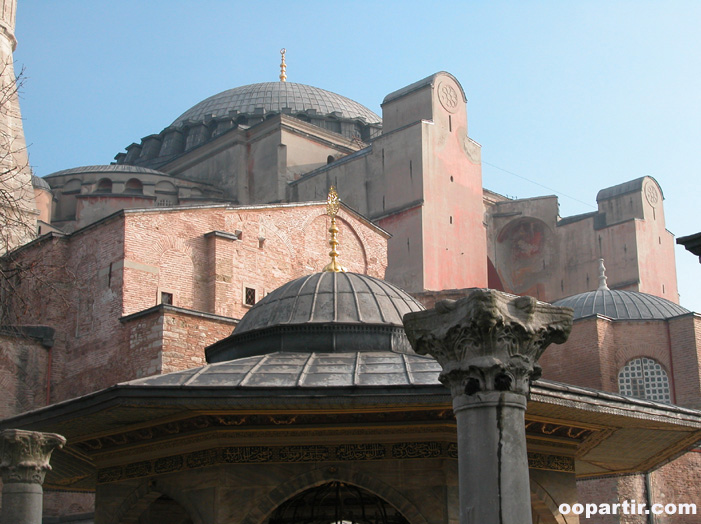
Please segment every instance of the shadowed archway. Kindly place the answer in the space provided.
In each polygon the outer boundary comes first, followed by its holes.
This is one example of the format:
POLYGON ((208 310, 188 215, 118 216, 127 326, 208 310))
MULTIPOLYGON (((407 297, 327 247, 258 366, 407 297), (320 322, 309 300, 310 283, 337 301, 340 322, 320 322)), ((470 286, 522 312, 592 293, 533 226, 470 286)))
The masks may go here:
MULTIPOLYGON (((303 493, 333 482, 339 482, 359 488, 363 491, 382 500, 404 518, 404 522, 411 524, 428 524, 426 518, 421 514, 416 506, 396 489, 374 477, 359 472, 355 472, 333 466, 334 467, 316 469, 288 480, 259 499, 254 508, 241 522, 241 524, 265 524, 269 522, 276 510, 288 501, 303 493)), ((336 521, 329 520, 325 524, 331 524, 336 521)))
POLYGON ((409 524, 402 514, 395 508, 378 496, 357 486, 339 481, 333 481, 304 491, 282 503, 273 513, 266 524, 327 524, 331 523, 356 524, 409 524))

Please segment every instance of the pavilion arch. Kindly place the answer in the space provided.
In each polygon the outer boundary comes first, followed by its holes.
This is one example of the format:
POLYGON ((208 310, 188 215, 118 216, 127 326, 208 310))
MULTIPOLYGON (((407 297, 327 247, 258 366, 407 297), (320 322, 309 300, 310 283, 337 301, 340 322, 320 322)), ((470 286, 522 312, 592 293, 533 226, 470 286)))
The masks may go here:
POLYGON ((560 512, 557 504, 548 492, 537 482, 531 478, 530 480, 531 504, 533 519, 533 524, 566 524, 566 521, 560 512))
POLYGON ((379 497, 394 507, 412 524, 428 524, 427 519, 423 516, 412 502, 391 486, 375 478, 360 472, 353 472, 333 466, 316 469, 293 478, 281 484, 266 494, 260 497, 254 507, 244 519, 242 519, 241 524, 264 524, 274 511, 287 500, 305 491, 333 481, 343 482, 365 490, 379 497))
POLYGON ((180 500, 176 493, 172 493, 171 490, 157 481, 147 479, 140 483, 124 500, 120 506, 108 522, 111 524, 129 524, 137 522, 141 522, 142 517, 152 506, 160 501, 168 500, 177 505, 185 518, 179 522, 171 520, 170 524, 204 524, 204 522, 187 504, 184 500, 180 500))

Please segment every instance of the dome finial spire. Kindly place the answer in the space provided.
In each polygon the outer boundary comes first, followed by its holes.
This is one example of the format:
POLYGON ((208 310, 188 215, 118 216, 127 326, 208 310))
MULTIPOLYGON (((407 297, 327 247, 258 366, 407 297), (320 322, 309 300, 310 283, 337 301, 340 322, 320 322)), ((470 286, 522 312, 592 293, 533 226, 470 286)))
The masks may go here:
POLYGON ((346 272, 346 269, 338 263, 337 259, 338 255, 336 248, 339 243, 337 240, 338 229, 336 225, 336 216, 340 207, 340 200, 337 192, 334 186, 331 186, 327 198, 326 213, 331 219, 331 224, 328 231, 332 234, 329 243, 331 250, 329 254, 331 258, 331 262, 322 270, 325 272, 346 272))
POLYGON ((606 269, 604 265, 604 259, 600 257, 598 261, 599 263, 599 283, 598 290, 609 290, 609 287, 607 285, 607 278, 605 274, 606 269))
POLYGON ((285 58, 286 50, 287 49, 283 48, 280 50, 281 58, 281 63, 280 68, 281 72, 279 77, 281 82, 286 82, 287 77, 286 72, 286 65, 285 58))

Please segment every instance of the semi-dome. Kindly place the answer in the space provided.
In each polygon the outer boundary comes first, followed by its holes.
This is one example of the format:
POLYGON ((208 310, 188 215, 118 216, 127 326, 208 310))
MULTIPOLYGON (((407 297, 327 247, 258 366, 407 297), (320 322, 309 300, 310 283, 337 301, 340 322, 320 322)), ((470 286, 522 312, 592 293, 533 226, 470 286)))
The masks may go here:
POLYGON ((201 121, 208 117, 223 117, 234 111, 246 115, 258 114, 262 108, 264 113, 278 113, 289 110, 292 114, 303 113, 311 109, 322 115, 330 115, 335 112, 344 119, 361 119, 369 123, 381 123, 380 117, 364 106, 350 99, 332 92, 308 85, 288 82, 266 82, 237 87, 212 96, 193 106, 174 121, 173 126, 190 121, 201 121))
POLYGON ((273 291, 254 306, 243 318, 231 336, 207 348, 206 353, 208 362, 219 362, 248 356, 266 354, 279 351, 292 352, 326 352, 389 351, 412 353, 401 319, 407 313, 424 309, 422 305, 407 293, 387 282, 367 275, 352 273, 321 272, 296 279, 273 291))
POLYGON ((574 310, 574 320, 593 315, 601 315, 617 320, 661 320, 688 313, 689 311, 681 306, 666 299, 641 292, 614 290, 606 288, 579 294, 553 302, 553 305, 569 307, 574 310))

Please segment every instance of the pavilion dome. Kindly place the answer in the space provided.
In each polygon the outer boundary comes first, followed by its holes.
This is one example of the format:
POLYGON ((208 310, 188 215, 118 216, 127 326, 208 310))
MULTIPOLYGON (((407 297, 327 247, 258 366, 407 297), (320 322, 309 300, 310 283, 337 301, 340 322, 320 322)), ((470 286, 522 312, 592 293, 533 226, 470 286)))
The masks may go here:
POLYGON ((594 315, 601 315, 616 320, 661 320, 689 313, 690 311, 675 303, 660 297, 640 292, 616 290, 601 288, 594 291, 582 293, 553 302, 553 305, 569 307, 574 310, 574 320, 594 315))
POLYGON ((224 91, 205 99, 189 109, 176 119, 172 125, 177 125, 190 121, 202 121, 209 117, 224 117, 234 111, 244 115, 251 115, 288 112, 293 115, 311 110, 323 116, 335 114, 340 118, 349 119, 361 119, 368 123, 381 123, 381 118, 363 105, 341 95, 312 86, 289 82, 266 82, 242 86, 224 91))
POLYGON ((402 353, 412 353, 403 326, 402 319, 405 313, 423 310, 423 306, 406 292, 382 280, 366 275, 351 273, 320 272, 293 280, 270 293, 254 306, 244 316, 231 336, 207 348, 206 353, 208 362, 219 362, 243 357, 279 352, 312 352, 335 353, 365 351, 392 351, 402 353))

